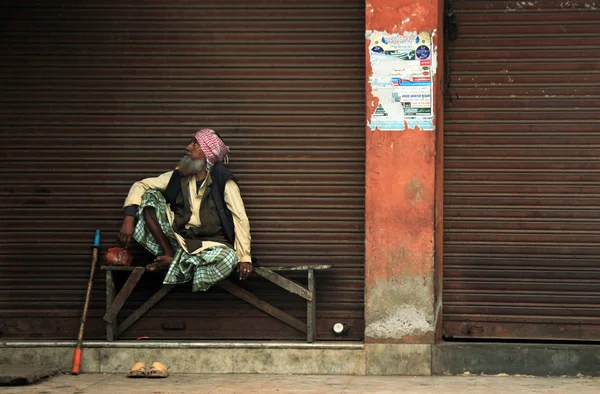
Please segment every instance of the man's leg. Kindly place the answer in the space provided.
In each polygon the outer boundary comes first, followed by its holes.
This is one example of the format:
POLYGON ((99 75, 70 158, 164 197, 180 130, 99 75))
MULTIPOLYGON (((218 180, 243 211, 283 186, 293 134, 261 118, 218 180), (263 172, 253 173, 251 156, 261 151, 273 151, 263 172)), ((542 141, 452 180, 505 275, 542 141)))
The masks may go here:
POLYGON ((214 284, 228 277, 238 264, 238 260, 235 250, 224 245, 222 246, 214 246, 199 252, 191 255, 181 250, 177 252, 172 266, 167 273, 165 277, 164 284, 174 284, 185 283, 193 280, 192 291, 206 291, 214 284))
POLYGON ((148 229, 156 241, 163 250, 165 254, 161 256, 157 256, 152 264, 147 265, 147 270, 154 271, 160 269, 165 269, 169 267, 173 259, 175 252, 168 238, 162 231, 154 207, 148 206, 143 209, 144 220, 148 229))
POLYGON ((155 239, 163 250, 166 256, 173 257, 175 253, 171 244, 167 236, 163 233, 157 218, 155 208, 148 206, 143 209, 144 220, 149 230, 155 239))
POLYGON ((168 268, 171 264, 178 250, 178 246, 169 218, 169 208, 164 197, 160 191, 153 189, 149 189, 144 193, 139 209, 139 220, 136 225, 133 237, 138 243, 155 256, 157 256, 153 263, 146 266, 148 270, 154 271, 168 268))

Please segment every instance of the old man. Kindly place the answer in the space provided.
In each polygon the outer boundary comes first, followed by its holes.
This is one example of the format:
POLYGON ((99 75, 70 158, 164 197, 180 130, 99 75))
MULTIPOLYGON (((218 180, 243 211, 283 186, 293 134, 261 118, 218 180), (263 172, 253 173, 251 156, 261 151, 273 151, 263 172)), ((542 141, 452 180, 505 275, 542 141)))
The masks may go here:
POLYGON ((177 284, 192 281, 192 291, 205 291, 212 285, 227 277, 237 267, 239 271, 239 277, 242 281, 253 271, 250 246, 250 227, 238 186, 232 172, 227 168, 229 149, 212 129, 201 129, 191 139, 185 149, 185 154, 174 171, 167 172, 157 177, 144 179, 133 184, 124 203, 125 217, 117 239, 123 247, 127 247, 132 238, 156 256, 155 260, 146 266, 149 271, 167 270, 163 284, 177 284))

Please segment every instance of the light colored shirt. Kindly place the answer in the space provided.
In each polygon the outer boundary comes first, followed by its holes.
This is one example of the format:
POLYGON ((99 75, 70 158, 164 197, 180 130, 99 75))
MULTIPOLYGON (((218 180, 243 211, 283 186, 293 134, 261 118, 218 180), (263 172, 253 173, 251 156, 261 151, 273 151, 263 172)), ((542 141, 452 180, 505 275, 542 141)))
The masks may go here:
MULTIPOLYGON (((251 243, 250 226, 238 185, 232 179, 225 184, 224 198, 227 208, 231 211, 233 219, 235 234, 235 241, 234 248, 240 262, 247 262, 251 263, 251 243)), ((170 171, 155 177, 144 179, 133 184, 124 203, 124 208, 129 206, 141 204, 143 194, 149 189, 154 189, 162 191, 166 190, 167 186, 174 171, 170 171)), ((192 210, 192 215, 185 228, 200 226, 200 207, 203 196, 207 189, 207 184, 206 180, 210 177, 210 172, 200 188, 196 189, 196 183, 194 178, 190 177, 188 185, 190 189, 190 206, 192 210)), ((174 233, 180 246, 188 253, 195 254, 210 247, 224 245, 218 242, 204 241, 202 247, 191 252, 187 248, 184 238, 178 234, 174 233)), ((175 215, 167 204, 167 213, 172 226, 175 215)))

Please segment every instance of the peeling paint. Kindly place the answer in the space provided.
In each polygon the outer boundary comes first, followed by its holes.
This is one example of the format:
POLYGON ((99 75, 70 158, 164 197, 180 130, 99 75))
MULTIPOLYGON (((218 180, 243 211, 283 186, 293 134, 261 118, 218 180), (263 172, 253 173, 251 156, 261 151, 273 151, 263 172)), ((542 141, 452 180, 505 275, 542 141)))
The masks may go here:
POLYGON ((385 319, 374 322, 368 325, 365 330, 365 336, 372 338, 377 338, 392 339, 423 334, 433 330, 433 326, 427 320, 423 311, 419 310, 411 305, 400 305, 392 316, 386 317, 385 319))
POLYGON ((400 277, 387 281, 380 281, 373 290, 372 295, 367 301, 367 307, 369 311, 365 334, 368 338, 395 339, 410 336, 421 336, 433 332, 434 328, 433 302, 432 295, 429 289, 433 282, 433 275, 428 275, 424 277, 400 277))
POLYGON ((423 196, 424 190, 422 186, 417 178, 413 178, 405 187, 405 195, 408 202, 412 205, 414 205, 423 201, 423 196))
POLYGON ((395 0, 393 3, 388 0, 367 0, 366 8, 367 12, 367 18, 366 23, 369 28, 376 30, 386 30, 392 32, 399 32, 399 27, 404 31, 415 31, 422 30, 423 25, 435 25, 437 21, 438 11, 438 1, 426 0, 395 0), (398 24, 398 21, 407 21, 392 30, 393 26, 398 24))

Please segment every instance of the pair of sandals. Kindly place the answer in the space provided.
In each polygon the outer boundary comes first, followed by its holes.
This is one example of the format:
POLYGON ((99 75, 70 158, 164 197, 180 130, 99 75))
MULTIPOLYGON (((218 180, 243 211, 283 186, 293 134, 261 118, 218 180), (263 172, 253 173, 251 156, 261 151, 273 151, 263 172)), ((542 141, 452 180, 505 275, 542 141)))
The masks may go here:
POLYGON ((141 362, 135 362, 131 368, 128 373, 128 378, 166 378, 169 376, 168 367, 163 364, 159 362, 155 362, 151 364, 150 368, 147 372, 145 363, 141 362))

